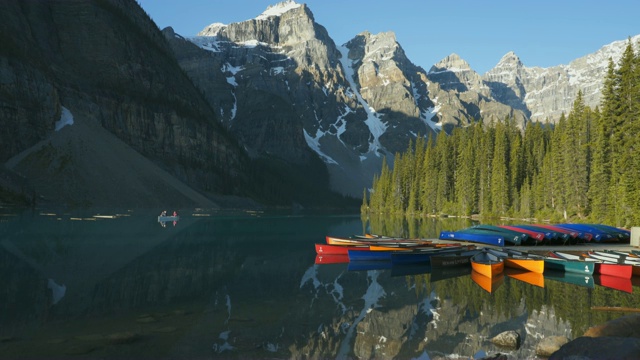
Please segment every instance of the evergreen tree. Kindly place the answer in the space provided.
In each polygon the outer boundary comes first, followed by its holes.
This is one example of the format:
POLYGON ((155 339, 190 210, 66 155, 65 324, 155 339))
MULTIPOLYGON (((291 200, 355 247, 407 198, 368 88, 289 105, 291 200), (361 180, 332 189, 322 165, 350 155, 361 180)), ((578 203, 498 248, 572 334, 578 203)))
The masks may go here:
POLYGON ((422 176, 423 174, 420 190, 420 197, 421 199, 420 204, 423 210, 427 214, 435 214, 439 211, 436 204, 439 167, 439 163, 432 137, 429 138, 423 159, 422 176))
POLYGON ((475 208, 474 200, 476 191, 475 174, 475 160, 476 156, 474 146, 473 137, 474 133, 469 128, 462 131, 461 143, 459 149, 455 181, 455 185, 456 203, 460 214, 467 215, 471 215, 475 208))
POLYGON ((509 154, 508 133, 506 121, 499 121, 495 123, 495 139, 492 163, 492 169, 490 187, 491 187, 492 213, 496 215, 502 215, 506 214, 510 206, 510 186, 508 165, 509 163, 509 154))
POLYGON ((487 127, 483 134, 478 153, 479 173, 479 190, 478 194, 479 198, 479 211, 481 214, 488 215, 492 214, 491 182, 492 174, 492 165, 494 149, 495 131, 495 127, 487 127))

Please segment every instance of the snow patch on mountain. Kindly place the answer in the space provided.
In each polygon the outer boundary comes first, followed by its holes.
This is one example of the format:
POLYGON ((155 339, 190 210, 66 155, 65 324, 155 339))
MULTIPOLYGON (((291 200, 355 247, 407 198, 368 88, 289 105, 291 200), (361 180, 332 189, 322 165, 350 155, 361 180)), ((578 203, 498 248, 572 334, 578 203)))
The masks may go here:
POLYGON ((328 164, 332 164, 339 165, 337 162, 327 155, 321 150, 321 146, 319 142, 321 138, 326 134, 318 129, 314 137, 310 136, 306 130, 307 129, 303 129, 305 139, 309 147, 320 156, 323 161, 328 164))
POLYGON ((288 0, 279 3, 272 6, 267 7, 267 8, 262 14, 255 18, 257 20, 265 20, 270 17, 275 17, 280 16, 290 10, 300 7, 301 5, 292 0, 288 0))
POLYGON ((342 55, 340 59, 345 75, 351 89, 359 102, 363 107, 367 114, 367 119, 365 123, 373 136, 373 140, 369 144, 369 148, 368 153, 373 153, 377 158, 381 156, 378 150, 382 150, 384 149, 379 140, 380 136, 386 131, 387 125, 381 121, 380 116, 362 97, 354 80, 354 75, 353 62, 350 61, 346 55, 350 50, 344 45, 338 48, 342 55))
POLYGON ((60 118, 55 124, 55 131, 57 131, 61 130, 64 126, 68 125, 72 125, 74 122, 72 113, 68 109, 63 106, 62 108, 61 106, 61 114, 60 118))

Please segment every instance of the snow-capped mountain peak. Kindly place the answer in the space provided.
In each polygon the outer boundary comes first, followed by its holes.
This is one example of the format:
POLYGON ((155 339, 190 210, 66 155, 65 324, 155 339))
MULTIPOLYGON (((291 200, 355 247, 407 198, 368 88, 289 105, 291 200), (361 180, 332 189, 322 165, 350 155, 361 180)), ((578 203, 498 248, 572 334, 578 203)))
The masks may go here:
POLYGON ((293 9, 298 8, 303 5, 297 3, 292 0, 287 0, 271 6, 270 6, 261 14, 255 20, 264 20, 270 17, 279 16, 293 9))
POLYGON ((455 72, 468 71, 472 70, 468 62, 463 59, 456 53, 452 53, 431 67, 429 74, 445 71, 455 72))
POLYGON ((502 68, 506 67, 511 68, 515 68, 523 66, 523 65, 520 59, 513 51, 510 51, 502 57, 496 66, 496 68, 502 68))

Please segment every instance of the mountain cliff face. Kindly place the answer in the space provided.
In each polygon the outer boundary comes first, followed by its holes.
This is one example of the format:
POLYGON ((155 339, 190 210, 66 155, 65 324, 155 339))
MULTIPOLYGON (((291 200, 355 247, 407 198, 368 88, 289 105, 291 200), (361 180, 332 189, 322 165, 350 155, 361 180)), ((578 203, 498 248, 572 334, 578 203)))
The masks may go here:
POLYGON ((210 102, 223 115, 223 122, 253 156, 276 156, 290 162, 307 162, 310 157, 321 158, 331 174, 332 188, 346 194, 358 196, 380 169, 383 157, 405 150, 410 139, 433 132, 434 121, 428 125, 423 115, 432 105, 426 94, 426 74, 417 75, 417 68, 408 61, 393 34, 374 35, 363 33, 342 47, 337 47, 328 35, 326 29, 314 21, 313 15, 307 6, 288 1, 271 7, 255 19, 227 25, 216 23, 205 28, 196 38, 183 39, 165 28, 165 35, 172 45, 177 58, 190 77, 204 89, 216 88, 229 102, 210 102), (200 47, 201 66, 196 66, 192 56, 187 55, 187 41, 200 47), (205 77, 203 66, 216 75, 205 77), (220 85, 220 73, 228 85, 220 85))
POLYGON ((160 31, 135 2, 121 0, 2 2, 0 12, 2 46, 0 52, 0 109, 5 126, 0 139, 2 146, 1 158, 7 171, 20 174, 42 200, 58 204, 128 206, 150 206, 169 202, 178 206, 189 204, 212 205, 199 195, 183 197, 175 186, 187 188, 194 187, 204 191, 234 193, 240 191, 246 175, 246 155, 220 124, 210 106, 179 67, 160 31), (67 126, 55 128, 64 119, 67 126), (138 155, 141 161, 131 162, 138 155))

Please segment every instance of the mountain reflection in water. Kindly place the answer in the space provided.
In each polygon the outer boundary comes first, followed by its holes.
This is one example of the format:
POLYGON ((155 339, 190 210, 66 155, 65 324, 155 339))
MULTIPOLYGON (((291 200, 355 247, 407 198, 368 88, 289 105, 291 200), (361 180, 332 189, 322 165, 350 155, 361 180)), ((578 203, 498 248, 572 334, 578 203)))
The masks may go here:
MULTIPOLYGON (((537 343, 544 337, 558 335, 578 337, 590 326, 618 317, 620 314, 591 311, 591 305, 639 307, 636 286, 631 293, 604 287, 605 280, 575 279, 558 273, 541 287, 539 278, 533 285, 517 275, 506 276, 490 294, 474 282, 468 268, 432 271, 428 266, 386 267, 382 265, 357 268, 343 261, 318 262, 313 245, 329 234, 344 236, 363 232, 367 225, 358 216, 290 215, 259 213, 228 213, 183 210, 176 226, 160 227, 155 210, 68 215, 39 211, 1 216, 0 278, 4 281, 0 291, 0 358, 80 356, 86 358, 148 357, 153 358, 197 357, 270 358, 433 358, 445 355, 471 357, 478 352, 504 352, 515 358, 533 357, 537 343), (520 350, 498 349, 487 340, 505 330, 517 330, 523 339, 520 350)), ((392 223, 387 230, 422 231, 421 237, 433 237, 442 225, 428 219, 420 223, 392 223)))

